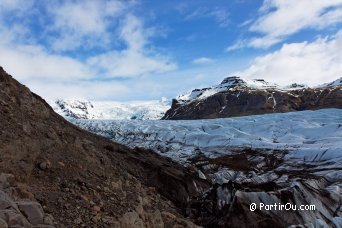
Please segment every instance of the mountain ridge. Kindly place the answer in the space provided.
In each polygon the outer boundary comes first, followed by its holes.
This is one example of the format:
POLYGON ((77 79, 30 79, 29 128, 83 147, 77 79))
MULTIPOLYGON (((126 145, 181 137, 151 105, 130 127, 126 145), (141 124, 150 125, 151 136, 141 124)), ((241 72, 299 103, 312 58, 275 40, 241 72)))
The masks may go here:
POLYGON ((204 92, 212 90, 209 94, 213 94, 216 92, 222 92, 230 89, 237 88, 262 89, 276 89, 286 91, 313 88, 311 89, 320 88, 333 87, 338 86, 342 86, 342 77, 337 79, 332 82, 310 87, 304 84, 293 83, 289 85, 285 86, 280 86, 274 83, 267 82, 263 79, 245 79, 241 77, 235 76, 230 76, 225 78, 224 78, 222 82, 218 85, 206 88, 199 89, 195 89, 190 92, 183 95, 177 96, 175 99, 179 102, 190 102, 197 99, 206 98, 204 92), (193 98, 191 99, 185 99, 187 98, 193 98))
POLYGON ((271 113, 310 110, 325 108, 342 108, 342 79, 340 78, 333 82, 324 84, 316 87, 308 87, 304 85, 294 83, 290 86, 280 87, 275 84, 269 83, 262 79, 250 80, 245 80, 234 76, 225 78, 219 85, 201 89, 196 89, 187 94, 179 96, 172 100, 171 108, 167 111, 162 119, 203 119, 220 118, 253 115, 271 113))

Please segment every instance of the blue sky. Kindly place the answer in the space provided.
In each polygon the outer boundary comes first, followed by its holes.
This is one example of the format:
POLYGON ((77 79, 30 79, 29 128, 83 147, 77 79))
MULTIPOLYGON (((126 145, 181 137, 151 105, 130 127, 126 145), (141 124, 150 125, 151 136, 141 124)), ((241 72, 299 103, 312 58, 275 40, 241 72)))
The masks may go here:
POLYGON ((143 0, 125 1, 109 0, 0 0, 0 64, 8 72, 35 92, 47 99, 64 98, 83 98, 93 100, 116 100, 120 101, 158 99, 164 96, 170 98, 198 87, 205 87, 219 83, 225 76, 236 75, 245 78, 260 78, 283 85, 296 82, 314 85, 335 80, 342 75, 342 0, 201 0, 187 1, 175 0, 171 1, 143 0))

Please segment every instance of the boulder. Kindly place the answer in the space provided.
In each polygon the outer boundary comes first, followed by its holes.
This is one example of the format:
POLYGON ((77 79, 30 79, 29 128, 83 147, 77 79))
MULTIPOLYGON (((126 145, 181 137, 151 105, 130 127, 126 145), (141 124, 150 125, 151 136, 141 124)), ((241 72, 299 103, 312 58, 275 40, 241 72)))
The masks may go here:
POLYGON ((0 175, 0 189, 6 189, 14 185, 15 181, 15 179, 13 175, 12 174, 8 174, 2 173, 0 175))
POLYGON ((1 218, 0 219, 0 228, 8 228, 7 222, 1 218))
POLYGON ((164 228, 164 223, 161 214, 162 213, 158 210, 154 211, 156 212, 150 213, 145 213, 145 215, 147 222, 147 227, 150 228, 164 228))
POLYGON ((14 210, 0 210, 0 219, 4 220, 7 223, 8 227, 20 227, 31 228, 32 226, 24 216, 18 212, 14 210))
POLYGON ((1 189, 0 192, 0 210, 8 209, 12 209, 18 211, 18 208, 14 201, 4 192, 1 189))
POLYGON ((139 214, 135 211, 131 212, 128 212, 124 214, 120 220, 120 224, 122 228, 145 228, 143 220, 139 217, 139 214))
POLYGON ((35 225, 42 224, 44 221, 44 212, 42 207, 38 202, 28 201, 21 201, 17 203, 19 209, 25 216, 31 224, 35 225))

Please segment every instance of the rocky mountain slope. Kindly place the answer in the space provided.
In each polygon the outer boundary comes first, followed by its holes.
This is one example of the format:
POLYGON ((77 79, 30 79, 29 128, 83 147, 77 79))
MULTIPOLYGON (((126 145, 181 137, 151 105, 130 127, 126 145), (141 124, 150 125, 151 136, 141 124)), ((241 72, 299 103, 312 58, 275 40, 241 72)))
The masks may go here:
POLYGON ((171 108, 166 113, 163 119, 206 119, 253 115, 269 113, 279 113, 295 111, 309 110, 313 110, 325 108, 342 108, 342 78, 315 88, 310 88, 304 85, 297 84, 293 84, 287 87, 282 88, 274 84, 269 83, 261 79, 253 80, 244 80, 238 77, 228 77, 222 81, 219 85, 208 88, 196 89, 190 93, 173 99, 171 108))
MULTIPOLYGON (((150 151, 139 149, 131 149, 112 142, 104 138, 82 130, 68 122, 56 113, 52 109, 44 100, 16 81, 0 67, 0 173, 8 173, 3 177, 10 177, 11 184, 0 188, 0 217, 1 227, 176 227, 195 227, 193 223, 184 217, 188 199, 198 196, 203 190, 208 188, 208 183, 183 167, 150 151)), ((7 182, 0 174, 0 184, 7 182)))
POLYGON ((199 197, 189 201, 190 215, 200 224, 210 227, 287 227, 291 225, 302 225, 300 227, 342 227, 342 109, 321 109, 323 110, 258 115, 242 117, 202 120, 174 120, 148 121, 72 120, 78 126, 116 141, 133 147, 140 146, 151 149, 180 163, 197 172, 199 177, 209 181, 212 186, 209 190, 199 197), (279 205, 287 205, 298 210, 279 209, 279 205), (272 209, 260 208, 260 204, 278 206, 272 209), (259 206, 253 213, 249 208, 252 202, 259 206), (310 210, 300 209, 313 204, 315 208, 310 210))
POLYGON ((162 98, 159 102, 158 100, 152 101, 139 101, 122 103, 118 102, 108 101, 98 101, 76 100, 65 100, 59 99, 55 101, 50 103, 53 109, 59 114, 66 118, 79 119, 106 119, 125 120, 129 119, 144 120, 148 120, 161 119, 164 115, 166 111, 170 108, 169 102, 166 98, 162 98))

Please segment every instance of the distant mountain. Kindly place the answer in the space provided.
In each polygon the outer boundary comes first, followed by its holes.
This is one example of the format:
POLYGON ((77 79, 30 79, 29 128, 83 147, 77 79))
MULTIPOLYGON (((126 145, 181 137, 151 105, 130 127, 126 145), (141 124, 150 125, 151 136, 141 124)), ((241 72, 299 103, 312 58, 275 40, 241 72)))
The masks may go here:
POLYGON ((342 77, 340 77, 340 78, 330 83, 324 84, 321 86, 325 87, 329 87, 342 86, 342 77))
POLYGON ((278 113, 296 111, 321 109, 322 108, 342 108, 342 77, 333 82, 324 84, 317 87, 309 87, 305 85, 295 83, 285 87, 281 87, 275 84, 269 83, 262 79, 248 80, 234 76, 225 78, 219 85, 200 89, 196 89, 187 94, 179 96, 172 100, 172 106, 166 113, 163 119, 203 119, 220 118, 272 113, 278 113))
POLYGON ((165 97, 160 100, 144 101, 130 102, 124 103, 108 101, 106 102, 95 101, 79 100, 65 100, 59 99, 54 102, 50 102, 54 110, 59 114, 67 118, 78 119, 103 119, 126 120, 132 119, 141 120, 150 120, 161 119, 164 115, 166 111, 170 108, 170 103, 165 97))

